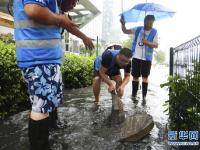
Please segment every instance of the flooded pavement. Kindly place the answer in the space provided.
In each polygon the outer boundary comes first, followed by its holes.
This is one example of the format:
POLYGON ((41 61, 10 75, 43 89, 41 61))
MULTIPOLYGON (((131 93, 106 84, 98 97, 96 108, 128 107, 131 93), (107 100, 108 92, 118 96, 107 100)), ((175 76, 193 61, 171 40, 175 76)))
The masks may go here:
MULTIPOLYGON (((138 96, 138 101, 133 101, 131 98, 131 81, 125 90, 125 94, 122 100, 124 104, 125 115, 130 116, 137 112, 146 112, 152 116, 155 123, 154 127, 150 134, 137 143, 122 143, 118 142, 119 139, 118 134, 120 125, 112 125, 109 120, 112 105, 111 94, 107 93, 107 88, 103 83, 102 87, 100 101, 100 106, 98 110, 94 112, 92 111, 94 98, 91 87, 73 90, 64 90, 64 102, 58 109, 60 121, 65 124, 66 128, 51 132, 50 139, 51 146, 53 150, 124 150, 168 150, 169 148, 166 143, 166 126, 168 117, 164 112, 163 114, 164 108, 163 107, 164 101, 168 99, 168 93, 167 89, 161 89, 159 84, 166 82, 168 74, 168 68, 158 67, 153 67, 151 73, 149 89, 147 97, 146 105, 143 105, 141 98, 141 88, 139 91, 138 96)), ((28 111, 24 111, 9 118, 0 124, 0 150, 28 150, 27 123, 28 125, 28 111)))

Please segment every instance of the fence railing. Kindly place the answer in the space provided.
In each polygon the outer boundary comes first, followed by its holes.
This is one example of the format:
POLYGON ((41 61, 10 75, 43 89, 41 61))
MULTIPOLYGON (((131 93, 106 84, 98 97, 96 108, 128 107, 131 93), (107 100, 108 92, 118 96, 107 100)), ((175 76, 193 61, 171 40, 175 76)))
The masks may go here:
POLYGON ((187 42, 186 42, 175 48, 170 48, 170 75, 178 75, 183 78, 187 79, 188 83, 187 89, 186 89, 191 95, 192 96, 198 99, 200 99, 200 36, 199 36, 195 38, 187 42))

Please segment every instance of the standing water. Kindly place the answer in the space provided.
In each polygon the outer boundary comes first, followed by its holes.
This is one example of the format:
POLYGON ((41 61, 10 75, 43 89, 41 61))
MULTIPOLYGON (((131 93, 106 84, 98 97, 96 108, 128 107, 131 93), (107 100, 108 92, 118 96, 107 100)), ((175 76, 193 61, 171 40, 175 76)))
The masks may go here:
MULTIPOLYGON (((141 88, 138 93, 138 101, 133 101, 131 98, 131 81, 127 86, 125 90, 125 94, 122 100, 124 104, 124 110, 127 117, 137 112, 146 112, 152 116, 155 123, 155 125, 150 134, 138 142, 134 143, 122 143, 118 142, 119 138, 118 133, 120 126, 111 124, 108 119, 111 113, 112 102, 111 96, 107 91, 107 87, 104 83, 102 86, 100 100, 100 106, 98 110, 94 112, 92 109, 93 107, 94 95, 93 97, 92 87, 72 90, 64 90, 64 102, 58 109, 60 121, 66 125, 64 129, 57 130, 50 133, 50 141, 52 150, 167 150, 169 149, 166 143, 166 127, 168 116, 164 112, 164 106, 163 108, 164 101, 168 99, 168 93, 167 89, 161 89, 160 84, 166 82, 168 74, 168 68, 166 67, 156 66, 158 67, 152 67, 151 75, 149 81, 150 81, 146 104, 143 104, 141 98, 141 88)), ((0 123, 0 150, 28 150, 29 145, 27 133, 28 117, 28 111, 24 111, 10 117, 6 120, 0 123)))

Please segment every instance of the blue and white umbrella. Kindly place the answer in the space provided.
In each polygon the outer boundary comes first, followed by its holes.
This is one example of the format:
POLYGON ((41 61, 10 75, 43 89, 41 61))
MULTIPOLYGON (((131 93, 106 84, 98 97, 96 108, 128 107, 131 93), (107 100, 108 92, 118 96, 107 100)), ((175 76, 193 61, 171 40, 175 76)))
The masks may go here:
POLYGON ((119 15, 123 15, 125 20, 125 22, 137 22, 144 21, 145 16, 148 15, 154 15, 156 20, 159 20, 173 17, 175 13, 175 12, 168 8, 159 4, 151 3, 141 3, 134 6, 134 7, 126 11, 119 15))

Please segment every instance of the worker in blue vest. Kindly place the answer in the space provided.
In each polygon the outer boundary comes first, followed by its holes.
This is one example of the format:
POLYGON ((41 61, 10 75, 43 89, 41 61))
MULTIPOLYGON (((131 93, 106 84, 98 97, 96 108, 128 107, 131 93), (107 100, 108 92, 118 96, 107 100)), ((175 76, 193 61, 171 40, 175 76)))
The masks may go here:
POLYGON ((132 65, 132 74, 133 78, 132 85, 132 94, 133 98, 136 98, 139 84, 139 77, 142 76, 142 95, 144 104, 146 102, 146 98, 148 87, 148 77, 150 74, 151 67, 153 55, 153 50, 158 47, 158 35, 157 30, 153 28, 153 24, 156 18, 152 15, 147 15, 144 20, 144 26, 134 27, 136 28, 131 29, 127 29, 125 26, 125 22, 123 16, 121 18, 120 23, 121 21, 121 26, 123 33, 133 35, 132 50, 133 54, 132 65))
POLYGON ((126 48, 122 48, 117 50, 115 49, 107 49, 102 55, 97 57, 94 63, 94 72, 93 87, 93 91, 95 98, 95 107, 99 105, 99 99, 100 91, 101 81, 104 81, 108 86, 108 91, 110 92, 114 92, 120 97, 122 97, 124 93, 124 89, 127 84, 128 83, 130 78, 131 64, 132 52, 130 49, 126 48), (124 78, 123 80, 120 72, 120 69, 124 69, 124 78), (115 86, 111 80, 114 80, 116 84, 115 86))
MULTIPOLYGON (((78 27, 68 16, 63 14, 59 14, 59 10, 57 0, 14 0, 14 29, 16 46, 16 50, 17 64, 20 68, 25 81, 27 85, 29 97, 31 104, 31 109, 29 121, 28 131, 30 146, 30 150, 50 150, 48 138, 49 136, 49 113, 53 111, 61 102, 63 97, 62 88, 63 88, 62 77, 60 66, 62 62, 63 53, 61 39, 61 28, 65 29, 76 36, 82 39, 86 47, 91 49, 94 47, 91 39, 81 32, 78 27)), ((78 0, 68 0, 73 1, 75 5, 78 0)))

